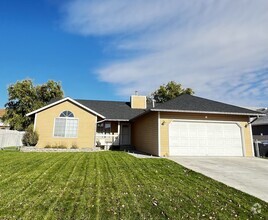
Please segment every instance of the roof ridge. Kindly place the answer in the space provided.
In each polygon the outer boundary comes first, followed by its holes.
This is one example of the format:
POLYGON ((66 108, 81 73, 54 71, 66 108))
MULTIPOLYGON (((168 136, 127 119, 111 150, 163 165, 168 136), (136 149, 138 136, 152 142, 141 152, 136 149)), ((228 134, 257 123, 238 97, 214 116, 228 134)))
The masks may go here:
POLYGON ((118 102, 123 103, 127 103, 130 101, 121 101, 107 100, 98 100, 84 99, 75 99, 73 100, 80 101, 87 101, 102 102, 118 102))

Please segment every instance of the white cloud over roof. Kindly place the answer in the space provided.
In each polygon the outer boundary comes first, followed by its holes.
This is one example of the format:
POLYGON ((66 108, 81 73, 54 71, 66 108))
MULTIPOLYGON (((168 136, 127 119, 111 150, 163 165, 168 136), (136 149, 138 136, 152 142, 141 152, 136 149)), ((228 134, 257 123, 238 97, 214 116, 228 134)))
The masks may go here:
POLYGON ((112 36, 111 44, 115 53, 128 54, 121 59, 117 58, 108 63, 104 63, 102 68, 97 70, 98 78, 102 81, 117 85, 119 95, 128 95, 137 90, 141 93, 147 94, 155 89, 161 84, 174 80, 194 89, 198 95, 227 102, 243 105, 267 105, 268 89, 268 0, 253 1, 249 0, 223 0, 219 1, 211 0, 196 1, 192 0, 172 0, 168 1, 160 0, 137 0, 133 1, 119 0, 74 0, 63 6, 64 16, 63 25, 66 30, 86 36, 112 36))

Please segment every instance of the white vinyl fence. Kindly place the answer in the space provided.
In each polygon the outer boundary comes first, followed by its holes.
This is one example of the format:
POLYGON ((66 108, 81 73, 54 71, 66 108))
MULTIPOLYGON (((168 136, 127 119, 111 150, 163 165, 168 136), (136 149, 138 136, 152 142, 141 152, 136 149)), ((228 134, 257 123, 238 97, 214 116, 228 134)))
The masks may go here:
POLYGON ((21 132, 12 130, 0 130, 0 148, 2 148, 12 146, 22 146, 22 139, 25 132, 21 132))

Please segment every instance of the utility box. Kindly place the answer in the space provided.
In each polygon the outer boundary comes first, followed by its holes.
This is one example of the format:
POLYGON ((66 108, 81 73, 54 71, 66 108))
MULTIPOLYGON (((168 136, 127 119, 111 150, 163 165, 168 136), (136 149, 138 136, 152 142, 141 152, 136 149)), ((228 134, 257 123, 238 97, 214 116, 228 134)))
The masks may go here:
POLYGON ((256 141, 254 142, 254 146, 255 156, 258 157, 268 157, 268 142, 264 142, 256 141))

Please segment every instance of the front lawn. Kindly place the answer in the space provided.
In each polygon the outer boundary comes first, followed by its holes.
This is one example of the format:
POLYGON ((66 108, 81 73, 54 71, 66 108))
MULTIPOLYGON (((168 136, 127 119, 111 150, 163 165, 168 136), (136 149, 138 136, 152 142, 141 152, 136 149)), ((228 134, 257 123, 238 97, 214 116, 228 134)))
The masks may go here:
POLYGON ((122 152, 69 153, 25 153, 0 151, 0 219, 244 219, 253 218, 260 219, 268 216, 268 207, 267 203, 189 170, 166 159, 138 159, 122 152), (257 211, 252 210, 252 206, 257 207, 257 211))

